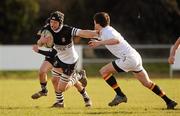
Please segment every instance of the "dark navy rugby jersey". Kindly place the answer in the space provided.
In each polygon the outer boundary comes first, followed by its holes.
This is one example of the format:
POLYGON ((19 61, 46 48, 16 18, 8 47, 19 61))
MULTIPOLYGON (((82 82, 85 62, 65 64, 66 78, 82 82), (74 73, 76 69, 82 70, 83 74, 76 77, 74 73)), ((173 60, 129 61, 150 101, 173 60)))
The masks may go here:
POLYGON ((79 29, 78 28, 67 26, 69 25, 64 25, 58 29, 58 30, 54 32, 51 28, 49 24, 48 26, 43 29, 43 31, 47 30, 51 33, 53 37, 54 47, 57 51, 57 55, 59 59, 63 62, 68 64, 72 64, 76 62, 77 62, 78 58, 78 55, 74 47, 73 39, 75 35, 76 36, 79 29))
POLYGON ((76 33, 78 29, 73 27, 71 27, 67 25, 63 25, 61 29, 57 32, 54 32, 51 28, 49 24, 48 26, 43 29, 45 29, 49 30, 53 36, 54 42, 54 44, 59 45, 67 45, 71 43, 72 43, 74 35, 75 37, 76 35, 76 33))

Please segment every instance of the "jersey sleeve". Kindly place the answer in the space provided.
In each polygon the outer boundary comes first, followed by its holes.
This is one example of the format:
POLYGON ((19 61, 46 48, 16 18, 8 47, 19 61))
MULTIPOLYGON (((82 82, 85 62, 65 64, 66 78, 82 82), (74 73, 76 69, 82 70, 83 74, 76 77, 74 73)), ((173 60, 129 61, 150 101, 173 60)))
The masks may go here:
POLYGON ((80 29, 73 27, 72 26, 71 36, 77 36, 80 29))

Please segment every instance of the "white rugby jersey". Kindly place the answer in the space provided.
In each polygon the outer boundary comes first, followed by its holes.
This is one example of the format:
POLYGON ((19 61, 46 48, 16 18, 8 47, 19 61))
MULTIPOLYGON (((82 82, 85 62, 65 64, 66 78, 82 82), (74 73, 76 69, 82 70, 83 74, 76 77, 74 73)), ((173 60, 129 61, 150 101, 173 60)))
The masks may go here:
POLYGON ((113 27, 109 26, 105 26, 107 27, 101 29, 100 34, 100 39, 102 40, 115 39, 119 40, 119 44, 111 45, 105 45, 106 48, 114 55, 119 58, 120 58, 125 55, 128 55, 133 53, 137 53, 135 49, 131 47, 127 41, 122 37, 120 33, 116 31, 113 27))

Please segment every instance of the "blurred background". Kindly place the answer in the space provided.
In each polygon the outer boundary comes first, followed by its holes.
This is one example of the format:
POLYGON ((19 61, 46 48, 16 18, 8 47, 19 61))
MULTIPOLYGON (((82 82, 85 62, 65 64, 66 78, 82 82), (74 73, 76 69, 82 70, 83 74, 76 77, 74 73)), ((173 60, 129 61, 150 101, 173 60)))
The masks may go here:
MULTIPOLYGON (((145 66, 152 74, 169 74, 169 66, 167 62, 171 45, 175 42, 180 35, 180 0, 0 0, 0 45, 2 46, 31 45, 37 42, 34 36, 40 28, 48 17, 50 13, 54 11, 59 10, 65 14, 65 24, 84 29, 93 29, 93 15, 97 12, 103 11, 108 12, 111 18, 111 25, 120 32, 125 39, 134 47, 136 48, 138 52, 142 55, 145 66)), ((80 40, 75 43, 83 46, 82 47, 83 67, 88 70, 89 74, 98 76, 97 70, 105 63, 110 61, 114 58, 107 50, 102 47, 93 50, 87 47, 87 42, 84 38, 80 40)), ((0 66, 4 62, 3 59, 4 53, 8 52, 0 48, 0 66)), ((23 57, 22 52, 17 55, 23 57)), ((10 51, 12 55, 17 53, 10 51)), ((1 71, 1 75, 5 73, 1 71)), ((13 60, 16 61, 15 57, 13 60)))

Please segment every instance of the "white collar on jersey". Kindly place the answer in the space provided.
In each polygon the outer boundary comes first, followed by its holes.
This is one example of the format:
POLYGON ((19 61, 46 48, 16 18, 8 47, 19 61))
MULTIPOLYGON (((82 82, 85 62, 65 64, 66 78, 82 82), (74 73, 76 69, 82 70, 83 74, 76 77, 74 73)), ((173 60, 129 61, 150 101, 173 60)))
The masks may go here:
POLYGON ((57 33, 62 29, 63 25, 62 25, 59 27, 60 28, 53 32, 57 33))

